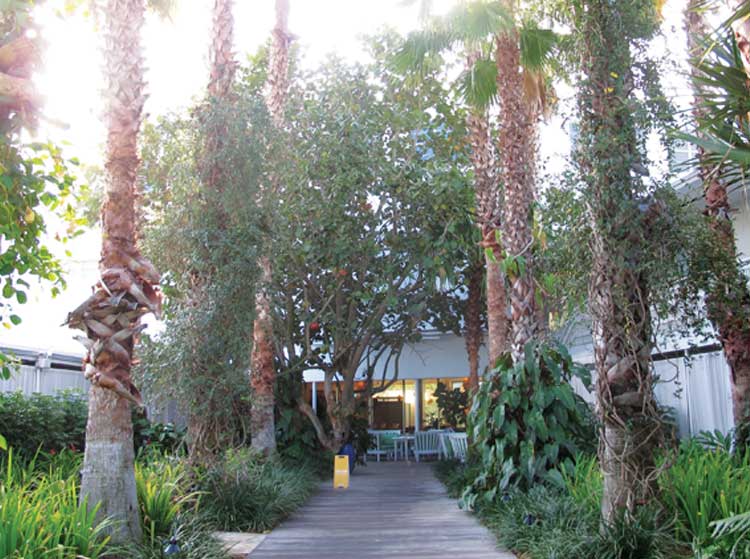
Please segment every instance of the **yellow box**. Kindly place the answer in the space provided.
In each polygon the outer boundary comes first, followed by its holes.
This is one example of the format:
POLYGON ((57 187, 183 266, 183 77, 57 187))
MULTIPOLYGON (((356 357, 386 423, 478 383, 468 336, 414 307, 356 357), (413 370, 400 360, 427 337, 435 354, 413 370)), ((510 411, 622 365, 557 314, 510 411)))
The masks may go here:
POLYGON ((343 488, 345 489, 349 487, 349 455, 336 455, 334 463, 334 477, 333 482, 334 488, 343 488))

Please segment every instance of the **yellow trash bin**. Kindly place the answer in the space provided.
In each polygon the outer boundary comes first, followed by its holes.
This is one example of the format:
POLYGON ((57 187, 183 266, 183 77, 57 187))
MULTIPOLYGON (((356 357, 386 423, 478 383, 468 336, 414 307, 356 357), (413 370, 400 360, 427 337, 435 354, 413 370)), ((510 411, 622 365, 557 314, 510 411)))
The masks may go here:
POLYGON ((334 463, 334 477, 333 482, 334 488, 343 488, 345 489, 349 487, 349 455, 336 455, 334 463))

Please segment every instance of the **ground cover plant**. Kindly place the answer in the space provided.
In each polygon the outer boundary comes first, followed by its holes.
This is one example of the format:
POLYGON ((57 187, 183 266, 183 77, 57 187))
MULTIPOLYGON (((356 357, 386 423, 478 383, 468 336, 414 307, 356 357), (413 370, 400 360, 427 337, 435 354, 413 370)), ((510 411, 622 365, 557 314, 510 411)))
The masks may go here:
MULTIPOLYGON (((560 465, 543 481, 526 488, 512 487, 486 498, 473 501, 474 511, 493 532, 501 545, 531 559, 562 558, 656 559, 678 557, 707 559, 744 558, 750 548, 750 532, 746 517, 750 509, 748 483, 750 476, 750 455, 741 451, 734 452, 725 444, 703 445, 707 441, 717 441, 716 437, 703 436, 697 439, 684 442, 680 447, 662 455, 658 462, 665 467, 659 478, 660 500, 632 515, 622 513, 610 524, 601 524, 600 508, 603 478, 596 455, 580 454, 572 460, 560 465)), ((479 465, 445 461, 436 465, 436 474, 446 486, 450 495, 459 498, 481 472, 479 465)), ((723 438, 725 443, 732 440, 732 435, 723 438)))

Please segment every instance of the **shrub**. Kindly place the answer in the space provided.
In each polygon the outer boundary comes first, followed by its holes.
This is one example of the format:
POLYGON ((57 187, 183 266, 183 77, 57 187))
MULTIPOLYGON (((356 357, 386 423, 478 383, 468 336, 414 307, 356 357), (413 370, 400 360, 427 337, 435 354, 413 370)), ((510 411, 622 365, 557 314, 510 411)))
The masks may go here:
POLYGON ((464 491, 473 481, 479 473, 477 467, 462 463, 457 460, 442 460, 435 463, 434 470, 437 478, 443 482, 447 489, 449 496, 456 498, 460 496, 464 491))
POLYGON ((727 451, 725 446, 720 444, 712 448, 706 448, 694 440, 683 444, 677 454, 670 454, 664 459, 672 464, 659 479, 663 502, 676 517, 678 536, 698 550, 702 550, 719 544, 728 550, 736 543, 737 537, 724 537, 720 543, 714 540, 712 523, 750 510, 750 451, 734 456, 727 451))
POLYGON ((13 448, 16 454, 29 459, 40 449, 46 451, 58 451, 68 448, 83 449, 87 414, 87 404, 83 394, 72 391, 63 391, 54 396, 35 394, 26 397, 20 392, 0 393, 0 431, 6 439, 9 447, 13 448))
POLYGON ((569 462, 560 469, 560 480, 566 492, 574 501, 577 505, 588 511, 599 511, 601 505, 603 485, 603 478, 597 457, 592 455, 581 455, 577 455, 574 462, 569 462))
POLYGON ((526 347, 524 360, 513 366, 508 354, 502 357, 497 368, 488 376, 475 397, 469 417, 469 431, 473 439, 470 457, 481 465, 481 471, 466 495, 466 503, 472 507, 478 495, 483 494, 490 502, 499 491, 503 491, 512 485, 527 487, 546 477, 547 472, 573 456, 589 441, 593 439, 591 413, 586 403, 576 395, 568 381, 575 375, 589 383, 587 371, 575 365, 564 347, 538 346, 532 343, 526 347))
POLYGON ((438 382, 437 387, 434 394, 437 400, 437 405, 443 424, 453 428, 464 427, 466 422, 466 409, 468 405, 468 393, 460 388, 449 389, 443 382, 438 382))
POLYGON ((135 409, 133 415, 134 439, 134 444, 137 451, 147 447, 160 453, 173 453, 179 450, 184 445, 186 430, 178 428, 171 422, 166 423, 152 422, 147 419, 144 415, 135 409))
POLYGON ((292 465, 277 458, 266 458, 248 449, 228 451, 220 463, 204 472, 199 481, 200 489, 204 494, 201 498, 201 516, 213 527, 218 530, 263 532, 273 528, 305 502, 313 492, 317 482, 316 474, 306 465, 292 465))

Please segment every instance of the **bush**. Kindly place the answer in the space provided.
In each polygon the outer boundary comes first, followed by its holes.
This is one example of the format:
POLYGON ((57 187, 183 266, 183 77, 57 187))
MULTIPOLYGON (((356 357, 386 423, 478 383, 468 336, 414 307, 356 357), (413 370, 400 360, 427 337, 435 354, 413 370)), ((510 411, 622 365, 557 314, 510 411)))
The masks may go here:
POLYGON ((712 522, 750 511, 750 451, 735 455, 730 454, 722 443, 712 448, 706 448, 694 440, 683 444, 677 454, 670 454, 664 459, 671 465, 659 479, 664 504, 676 516, 678 537, 703 553, 710 549, 713 554, 719 547, 729 558, 729 550, 736 544, 742 533, 729 534, 718 540, 714 538, 712 522))
MULTIPOLYGON (((54 396, 35 393, 28 397, 20 392, 0 393, 0 432, 18 456, 30 459, 40 450, 46 452, 68 449, 82 451, 84 447, 88 408, 85 395, 78 391, 60 391, 54 396)), ((184 440, 184 430, 179 430, 172 424, 151 423, 141 412, 134 410, 133 417, 135 450, 139 450, 146 446, 169 452, 177 450, 184 440)))
POLYGON ((278 458, 266 458, 248 449, 227 451, 224 458, 218 465, 203 472, 199 479, 200 490, 205 494, 201 497, 201 515, 215 530, 263 532, 275 527, 306 501, 315 489, 318 479, 312 469, 304 465, 292 465, 278 458))
POLYGON ((0 431, 6 439, 8 444, 19 457, 31 458, 38 450, 58 452, 66 448, 82 449, 84 444, 87 410, 87 404, 83 394, 72 391, 63 391, 54 396, 35 394, 26 397, 20 392, 0 393, 0 431))
POLYGON ((96 507, 89 512, 86 502, 79 503, 78 470, 80 458, 64 451, 60 457, 47 457, 44 465, 34 460, 26 462, 15 460, 12 451, 2 459, 3 475, 0 482, 0 557, 38 558, 45 557, 55 557, 59 559, 74 559, 81 557, 95 559, 105 554, 108 540, 104 533, 107 527, 107 522, 100 523, 95 520, 96 507))
POLYGON ((468 465, 456 460, 442 460, 435 463, 434 467, 435 475, 446 486, 449 496, 456 498, 462 495, 464 491, 474 480, 479 473, 477 467, 468 465))
POLYGON ((466 505, 473 506, 478 496, 482 495, 490 502, 500 492, 515 484, 525 489, 546 477, 548 471, 573 457, 595 437, 592 428, 591 412, 586 403, 576 395, 568 381, 575 375, 589 382, 587 371, 575 365, 564 347, 538 346, 532 343, 527 345, 523 362, 513 365, 509 355, 502 356, 497 368, 488 376, 475 397, 469 417, 469 431, 473 439, 470 459, 480 464, 481 470, 465 499, 466 505))

